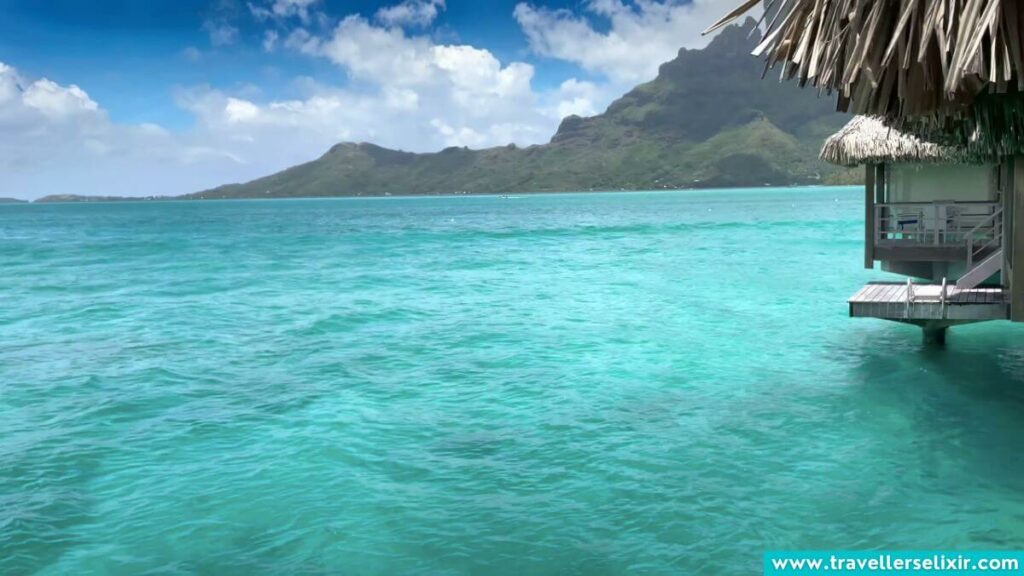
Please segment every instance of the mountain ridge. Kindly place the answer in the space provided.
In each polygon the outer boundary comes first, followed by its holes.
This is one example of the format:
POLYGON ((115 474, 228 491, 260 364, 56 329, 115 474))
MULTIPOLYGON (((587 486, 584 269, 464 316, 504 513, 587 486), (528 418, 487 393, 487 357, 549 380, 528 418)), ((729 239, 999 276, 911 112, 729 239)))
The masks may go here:
POLYGON ((842 125, 843 117, 835 112, 830 101, 782 83, 750 80, 762 65, 749 55, 755 44, 753 19, 725 29, 703 49, 681 49, 674 59, 661 65, 656 79, 639 85, 611 103, 604 113, 591 117, 567 116, 548 143, 522 147, 511 145, 484 149, 448 148, 437 152, 415 153, 389 149, 369 143, 339 143, 315 160, 242 184, 231 184, 185 196, 189 198, 250 198, 304 196, 354 196, 660 189, 812 184, 821 182, 838 171, 816 159, 821 140, 842 125))
POLYGON ((816 158, 822 140, 845 123, 845 116, 835 112, 830 101, 789 84, 755 79, 763 65, 749 54, 756 44, 753 18, 726 28, 703 49, 680 49, 675 58, 661 65, 656 79, 640 84, 611 103, 604 113, 589 117, 569 116, 563 119, 548 143, 521 147, 513 144, 483 149, 451 147, 435 152, 417 153, 391 149, 367 142, 344 142, 336 144, 318 158, 245 183, 230 184, 173 198, 202 199, 409 195, 634 190, 803 185, 852 180, 849 171, 830 166, 816 158))

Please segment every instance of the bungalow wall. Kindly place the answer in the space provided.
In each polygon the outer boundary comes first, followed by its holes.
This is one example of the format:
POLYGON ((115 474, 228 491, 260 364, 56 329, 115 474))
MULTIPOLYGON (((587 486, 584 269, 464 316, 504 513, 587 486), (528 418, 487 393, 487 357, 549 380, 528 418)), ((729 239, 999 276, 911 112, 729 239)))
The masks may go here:
MULTIPOLYGON (((1008 202, 1013 194, 1003 194, 1012 186, 1012 178, 1006 164, 991 163, 980 165, 952 164, 916 164, 897 163, 869 168, 877 187, 874 201, 879 203, 1008 202)), ((945 278, 953 282, 967 271, 966 262, 936 257, 920 258, 921 251, 901 250, 888 250, 886 257, 874 251, 866 256, 869 260, 877 257, 881 262, 883 270, 930 281, 938 282, 945 278)), ((1001 283, 1001 278, 997 276, 990 279, 990 283, 1001 283)))
POLYGON ((887 202, 981 201, 996 201, 999 194, 997 164, 977 165, 933 165, 893 164, 887 168, 887 202))

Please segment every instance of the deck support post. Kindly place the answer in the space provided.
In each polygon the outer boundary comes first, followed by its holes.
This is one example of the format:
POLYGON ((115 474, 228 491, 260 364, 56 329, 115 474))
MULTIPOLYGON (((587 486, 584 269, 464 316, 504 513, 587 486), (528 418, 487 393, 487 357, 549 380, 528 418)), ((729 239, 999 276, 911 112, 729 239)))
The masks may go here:
POLYGON ((922 326, 923 340, 923 344, 941 346, 945 345, 948 326, 941 324, 926 324, 922 326))
POLYGON ((1016 322, 1024 321, 1024 156, 1018 155, 1013 158, 1012 203, 1012 237, 1009 241, 1011 252, 1009 287, 1010 291, 1010 320, 1016 322))
POLYGON ((873 269, 874 261, 875 215, 876 181, 876 166, 868 163, 865 167, 865 242, 864 265, 866 269, 873 269))

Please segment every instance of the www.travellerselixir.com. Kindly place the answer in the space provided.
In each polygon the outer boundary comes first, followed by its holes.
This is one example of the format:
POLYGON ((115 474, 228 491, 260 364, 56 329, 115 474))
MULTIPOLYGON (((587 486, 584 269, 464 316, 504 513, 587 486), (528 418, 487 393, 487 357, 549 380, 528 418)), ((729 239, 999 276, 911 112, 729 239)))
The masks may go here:
POLYGON ((896 552, 767 552, 764 557, 764 575, 787 574, 818 574, 828 572, 847 574, 912 574, 917 573, 940 574, 959 574, 980 572, 1014 574, 1024 574, 1020 567, 1024 564, 1024 551, 952 552, 948 551, 896 552))

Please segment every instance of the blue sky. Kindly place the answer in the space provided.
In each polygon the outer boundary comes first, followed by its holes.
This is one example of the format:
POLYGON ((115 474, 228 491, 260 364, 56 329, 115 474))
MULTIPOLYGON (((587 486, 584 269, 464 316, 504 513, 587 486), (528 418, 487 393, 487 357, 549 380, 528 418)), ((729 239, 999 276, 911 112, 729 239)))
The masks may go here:
POLYGON ((707 41, 698 32, 735 0, 537 0, 533 1, 399 0, 94 0, 0 0, 0 175, 0 196, 32 198, 51 193, 150 195, 184 193, 229 182, 248 180, 318 156, 332 144, 344 140, 369 141, 395 148, 425 152, 451 146, 487 147, 512 142, 523 145, 545 142, 566 114, 598 114, 614 97, 655 75, 658 64, 673 57, 680 47, 702 47, 707 41))

